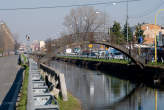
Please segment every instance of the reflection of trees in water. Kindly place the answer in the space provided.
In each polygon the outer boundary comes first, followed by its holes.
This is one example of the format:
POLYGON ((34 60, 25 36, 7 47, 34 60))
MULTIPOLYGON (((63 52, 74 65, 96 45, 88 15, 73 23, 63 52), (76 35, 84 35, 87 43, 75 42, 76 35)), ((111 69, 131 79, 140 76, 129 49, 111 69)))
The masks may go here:
POLYGON ((127 95, 134 87, 134 85, 133 85, 128 81, 121 80, 117 78, 113 77, 109 79, 111 79, 111 88, 108 89, 111 89, 112 93, 113 93, 114 97, 119 97, 127 95))
MULTIPOLYGON (((124 106, 126 105, 121 105, 122 101, 122 99, 126 102, 128 102, 129 106, 135 107, 137 97, 136 100, 130 99, 128 99, 126 100, 127 94, 132 90, 133 86, 130 82, 118 79, 118 78, 113 77, 105 75, 103 75, 103 73, 86 69, 80 68, 75 66, 69 65, 66 63, 59 63, 57 62, 56 64, 55 62, 53 67, 56 68, 65 74, 66 84, 67 84, 67 88, 72 94, 78 98, 79 98, 82 103, 82 105, 85 109, 86 110, 95 109, 96 107, 97 106, 102 108, 102 106, 107 106, 111 104, 119 101, 120 103, 117 104, 120 106, 124 106), (128 100, 130 100, 131 101, 126 101, 128 100)), ((140 104, 141 106, 142 104, 142 100, 140 104)), ((124 109, 127 110, 129 109, 124 109)))
MULTIPOLYGON (((138 86, 136 88, 128 81, 121 80, 117 78, 106 75, 103 75, 103 73, 95 71, 93 71, 85 69, 70 65, 66 63, 56 63, 55 68, 57 68, 61 70, 65 75, 66 81, 68 85, 68 90, 69 88, 71 92, 72 90, 73 95, 80 99, 85 110, 91 110, 95 109, 97 105, 101 108, 97 110, 104 110, 102 106, 105 106, 102 104, 106 104, 110 109, 111 104, 113 105, 113 109, 111 110, 150 110, 154 109, 154 91, 155 90, 144 87, 138 86)), ((158 97, 159 100, 164 102, 163 97, 164 97, 163 92, 159 92, 158 97)), ((160 109, 158 110, 162 110, 164 109, 160 109)))
POLYGON ((113 93, 115 97, 119 97, 117 96, 120 95, 121 89, 121 85, 122 85, 120 80, 116 79, 117 78, 112 78, 111 81, 111 88, 113 93))
POLYGON ((146 110, 150 109, 151 108, 151 110, 153 106, 153 109, 154 107, 154 91, 155 90, 144 87, 140 88, 142 87, 136 87, 138 88, 134 88, 131 92, 116 103, 113 106, 113 110, 143 110, 143 107, 146 110), (149 104, 149 107, 148 106, 149 104), (152 107, 151 106, 150 108, 151 105, 152 107))

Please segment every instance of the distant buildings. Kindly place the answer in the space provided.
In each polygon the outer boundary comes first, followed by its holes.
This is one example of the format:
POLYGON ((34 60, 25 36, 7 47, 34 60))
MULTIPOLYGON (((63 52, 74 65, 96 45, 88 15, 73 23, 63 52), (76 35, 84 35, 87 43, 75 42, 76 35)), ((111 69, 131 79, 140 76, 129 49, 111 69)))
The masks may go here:
POLYGON ((40 41, 36 40, 32 42, 34 43, 31 44, 31 46, 33 52, 36 51, 45 51, 45 41, 40 41))
POLYGON ((141 27, 141 28, 144 32, 145 38, 144 39, 144 43, 143 44, 152 46, 153 45, 154 45, 155 36, 157 36, 157 40, 158 44, 163 45, 164 45, 164 38, 163 34, 164 36, 164 31, 163 27, 159 26, 160 25, 150 24, 143 24, 141 27), (162 41, 163 39, 163 43, 162 41))
POLYGON ((19 50, 18 48, 19 53, 25 53, 23 52, 27 51, 27 47, 24 43, 20 43, 19 50))
POLYGON ((45 41, 40 41, 40 50, 43 51, 45 50, 45 44, 46 46, 45 41))

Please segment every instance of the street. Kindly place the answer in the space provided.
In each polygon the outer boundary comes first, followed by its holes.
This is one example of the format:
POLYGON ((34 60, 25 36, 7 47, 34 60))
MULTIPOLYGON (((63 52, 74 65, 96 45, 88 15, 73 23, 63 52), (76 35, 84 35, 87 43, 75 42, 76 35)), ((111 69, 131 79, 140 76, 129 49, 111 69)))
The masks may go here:
POLYGON ((16 77, 17 72, 19 68, 19 66, 17 64, 17 56, 7 56, 3 57, 0 57, 0 105, 7 94, 13 83, 16 77))

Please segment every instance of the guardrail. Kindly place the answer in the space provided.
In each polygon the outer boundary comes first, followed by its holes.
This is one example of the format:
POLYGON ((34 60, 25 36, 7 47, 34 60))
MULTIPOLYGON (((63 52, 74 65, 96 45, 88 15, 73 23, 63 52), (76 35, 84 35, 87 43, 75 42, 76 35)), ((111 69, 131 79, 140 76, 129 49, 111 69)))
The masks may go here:
POLYGON ((46 80, 46 82, 51 89, 51 86, 53 90, 52 90, 54 95, 57 97, 58 97, 59 93, 61 93, 63 100, 66 101, 68 100, 67 95, 67 90, 65 80, 64 74, 59 72, 52 68, 46 65, 41 63, 40 65, 39 63, 40 68, 40 72, 45 80, 46 80))
POLYGON ((30 61, 29 70, 29 74, 28 91, 27 106, 27 110, 43 110, 48 109, 59 110, 59 108, 56 98, 52 95, 47 86, 46 83, 42 77, 41 73, 40 75, 40 69, 39 71, 38 64, 36 62, 31 59, 28 61, 30 61))

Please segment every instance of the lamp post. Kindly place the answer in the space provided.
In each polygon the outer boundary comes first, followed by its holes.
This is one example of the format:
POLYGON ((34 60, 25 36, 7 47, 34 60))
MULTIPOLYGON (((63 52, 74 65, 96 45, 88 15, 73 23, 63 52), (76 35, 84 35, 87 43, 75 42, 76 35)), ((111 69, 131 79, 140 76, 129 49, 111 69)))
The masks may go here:
MULTIPOLYGON (((157 41, 156 32, 155 35, 155 62, 157 62, 157 41)), ((157 25, 157 18, 158 14, 162 11, 164 11, 164 9, 160 9, 160 11, 159 9, 155 15, 155 25, 157 25)))
POLYGON ((26 36, 27 46, 27 50, 25 51, 30 51, 30 44, 29 43, 30 39, 30 35, 28 33, 26 36))
MULTIPOLYGON (((103 25, 104 29, 103 32, 104 30, 104 38, 105 36, 106 24, 106 17, 105 6, 104 8, 103 19, 103 23, 104 27, 103 25)), ((98 11, 96 11, 96 14, 102 14, 102 12, 98 11)), ((102 40, 102 39, 101 38, 101 40, 102 40)))
POLYGON ((128 0, 127 1, 127 6, 126 4, 127 8, 127 22, 126 20, 127 24, 127 45, 128 43, 128 0))

